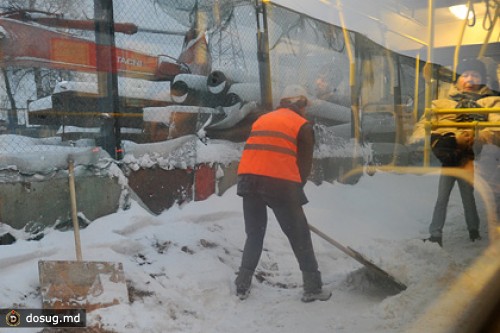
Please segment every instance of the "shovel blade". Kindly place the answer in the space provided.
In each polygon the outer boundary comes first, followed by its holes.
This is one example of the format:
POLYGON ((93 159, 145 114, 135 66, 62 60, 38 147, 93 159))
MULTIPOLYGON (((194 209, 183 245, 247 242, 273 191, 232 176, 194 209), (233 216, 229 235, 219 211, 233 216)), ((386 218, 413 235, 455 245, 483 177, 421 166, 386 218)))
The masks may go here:
POLYGON ((96 309, 124 303, 128 303, 128 293, 122 263, 104 262, 70 261, 39 261, 38 266, 42 300, 44 309, 85 309, 89 312, 96 309))
POLYGON ((385 285, 397 292, 403 291, 407 289, 407 286, 399 281, 387 272, 379 267, 369 260, 367 259, 354 249, 347 247, 354 254, 352 257, 365 266, 369 271, 373 273, 377 276, 383 279, 385 285))

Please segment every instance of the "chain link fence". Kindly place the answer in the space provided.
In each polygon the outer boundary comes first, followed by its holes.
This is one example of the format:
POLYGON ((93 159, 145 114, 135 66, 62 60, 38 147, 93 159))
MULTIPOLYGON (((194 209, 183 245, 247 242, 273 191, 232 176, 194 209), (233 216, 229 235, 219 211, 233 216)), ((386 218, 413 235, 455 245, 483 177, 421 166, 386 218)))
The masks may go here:
MULTIPOLYGON (((21 2, 3 1, 1 21, 4 54, 0 92, 2 134, 13 134, 35 138, 57 137, 61 145, 83 142, 101 146, 113 157, 118 157, 126 142, 149 143, 174 139, 188 134, 240 142, 244 140, 252 122, 260 114, 278 106, 281 92, 288 84, 299 84, 307 90, 311 102, 307 116, 316 126, 318 149, 324 152, 353 138, 358 128, 361 142, 404 142, 417 115, 422 113, 422 80, 418 81, 418 95, 414 96, 416 60, 398 55, 360 35, 272 4, 249 1, 176 1, 172 0, 110 1, 111 7, 94 6, 100 1, 84 1, 77 4, 62 0, 21 2), (352 115, 352 104, 358 104, 359 115, 352 115), (354 62, 356 74, 353 79, 350 75, 350 66, 354 62)), ((22 140, 4 136, 1 147, 19 145, 18 151, 35 151, 49 149, 44 145, 22 146, 22 140)))
MULTIPOLYGON (((255 31, 255 7, 248 1, 224 2, 197 7, 186 2, 150 0, 139 3, 135 1, 114 1, 111 8, 96 8, 93 1, 84 1, 69 7, 67 0, 21 2, 3 1, 1 21, 3 44, 2 80, 0 87, 2 134, 26 135, 34 138, 57 136, 62 142, 92 139, 99 145, 107 145, 106 140, 115 141, 117 149, 123 139, 139 143, 161 141, 192 133, 209 119, 222 120, 237 105, 258 97, 255 87, 258 83, 255 31), (114 35, 106 35, 113 20, 114 35), (105 17, 108 10, 113 10, 113 16, 105 17), (94 21, 103 23, 99 28, 94 21)), ((20 151, 44 149, 43 147, 18 147, 20 151)), ((227 124, 213 127, 214 132, 226 129, 227 124)), ((16 141, 3 140, 6 146, 16 145, 16 141)))

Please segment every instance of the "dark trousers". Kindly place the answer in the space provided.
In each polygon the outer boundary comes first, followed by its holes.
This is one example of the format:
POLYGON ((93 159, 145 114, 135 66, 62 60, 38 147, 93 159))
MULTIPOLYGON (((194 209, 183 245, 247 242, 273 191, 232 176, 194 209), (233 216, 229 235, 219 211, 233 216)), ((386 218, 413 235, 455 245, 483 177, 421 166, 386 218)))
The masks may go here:
POLYGON ((469 231, 472 230, 478 230, 479 226, 479 218, 476 205, 473 186, 463 179, 441 174, 439 179, 438 196, 434 209, 432 220, 429 229, 431 236, 441 237, 446 218, 447 208, 451 192, 455 183, 457 181, 461 196, 464 210, 466 223, 469 231))
POLYGON ((304 212, 300 203, 283 203, 271 198, 256 194, 243 197, 243 205, 245 225, 245 231, 247 236, 242 257, 241 267, 252 272, 255 271, 263 249, 263 244, 267 223, 267 205, 272 209, 279 223, 282 230, 288 238, 300 268, 302 272, 318 272, 318 264, 314 252, 309 227, 304 212))

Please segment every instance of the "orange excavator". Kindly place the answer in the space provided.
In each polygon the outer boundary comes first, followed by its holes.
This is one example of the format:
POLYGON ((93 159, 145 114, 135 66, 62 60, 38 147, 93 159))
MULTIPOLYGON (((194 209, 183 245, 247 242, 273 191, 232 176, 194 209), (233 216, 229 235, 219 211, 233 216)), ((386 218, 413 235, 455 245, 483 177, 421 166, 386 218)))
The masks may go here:
MULTIPOLYGON (((25 11, 17 11, 10 13, 4 13, 0 19, 0 67, 13 66, 31 68, 45 68, 89 72, 97 72, 99 48, 109 47, 102 45, 97 45, 94 41, 78 37, 49 28, 54 27, 84 30, 95 30, 95 24, 93 20, 70 20, 37 13, 33 14, 25 11)), ((165 55, 156 56, 117 47, 114 49, 116 56, 114 64, 104 61, 104 67, 99 67, 99 71, 112 71, 114 66, 118 75, 154 81, 171 81, 177 74, 206 74, 204 73, 195 73, 189 68, 207 70, 202 65, 194 63, 201 57, 195 56, 195 52, 201 50, 206 53, 207 43, 203 34, 195 34, 191 30, 185 33, 184 50, 178 59, 165 55), (192 43, 187 43, 188 37, 192 43)), ((134 23, 115 23, 114 29, 116 33, 135 34, 139 29, 134 23)), ((184 34, 181 32, 171 32, 175 34, 184 34)))
MULTIPOLYGON (((0 14, 0 67, 42 68, 92 73, 111 73, 128 78, 150 81, 173 81, 178 74, 208 75, 211 70, 211 61, 205 32, 194 28, 184 31, 162 31, 161 33, 184 36, 182 51, 177 59, 168 55, 155 55, 108 45, 102 45, 93 40, 75 36, 59 30, 66 29, 96 31, 96 22, 92 20, 69 20, 53 14, 36 11, 18 10, 0 14)), ((51 100, 49 107, 29 111, 29 123, 39 125, 70 125, 86 127, 94 127, 100 124, 99 97, 96 92, 63 91, 46 97, 51 100)), ((142 127, 142 111, 143 107, 171 105, 173 101, 160 99, 151 99, 146 95, 137 97, 119 96, 121 126, 142 127)), ((134 34, 140 31, 148 32, 148 29, 141 28, 131 23, 114 23, 113 28, 115 33, 134 34)), ((166 90, 160 94, 169 93, 169 86, 161 85, 157 87, 166 90)))

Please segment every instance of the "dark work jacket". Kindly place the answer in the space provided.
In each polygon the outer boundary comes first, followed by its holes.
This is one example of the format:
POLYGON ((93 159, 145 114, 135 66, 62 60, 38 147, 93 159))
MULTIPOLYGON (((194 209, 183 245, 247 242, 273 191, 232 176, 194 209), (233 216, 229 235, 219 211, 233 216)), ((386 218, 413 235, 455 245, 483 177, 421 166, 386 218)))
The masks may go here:
POLYGON ((298 203, 302 205, 308 202, 307 198, 304 192, 303 188, 311 172, 312 166, 314 143, 314 132, 311 123, 305 123, 300 129, 297 138, 297 162, 302 181, 302 184, 286 180, 257 175, 247 174, 238 175, 237 195, 244 196, 255 194, 266 196, 276 202, 283 203, 298 203))

